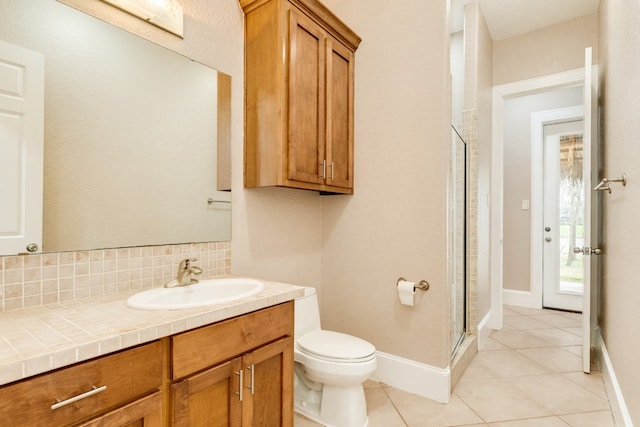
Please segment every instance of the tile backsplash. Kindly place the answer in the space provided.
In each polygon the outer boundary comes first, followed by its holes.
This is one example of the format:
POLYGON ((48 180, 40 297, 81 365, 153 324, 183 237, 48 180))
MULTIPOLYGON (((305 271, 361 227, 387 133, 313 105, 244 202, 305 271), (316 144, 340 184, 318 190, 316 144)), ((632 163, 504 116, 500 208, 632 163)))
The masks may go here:
POLYGON ((10 256, 0 257, 0 311, 7 311, 59 302, 109 295, 128 290, 142 289, 162 286, 176 277, 178 263, 185 258, 198 258, 197 264, 203 271, 201 278, 206 279, 231 273, 231 242, 206 242, 187 244, 120 248, 10 256))

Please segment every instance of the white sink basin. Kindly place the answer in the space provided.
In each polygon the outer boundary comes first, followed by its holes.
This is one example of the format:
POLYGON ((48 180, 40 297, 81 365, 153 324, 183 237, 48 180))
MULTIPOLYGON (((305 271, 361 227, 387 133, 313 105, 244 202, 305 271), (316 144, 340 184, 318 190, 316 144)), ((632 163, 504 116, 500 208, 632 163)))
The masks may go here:
POLYGON ((251 296, 263 290, 264 284, 258 280, 242 278, 220 278, 216 279, 203 280, 198 283, 182 287, 162 288, 154 288, 140 292, 130 297, 127 301, 127 305, 132 308, 147 310, 162 310, 183 309, 199 307, 230 302, 251 296))

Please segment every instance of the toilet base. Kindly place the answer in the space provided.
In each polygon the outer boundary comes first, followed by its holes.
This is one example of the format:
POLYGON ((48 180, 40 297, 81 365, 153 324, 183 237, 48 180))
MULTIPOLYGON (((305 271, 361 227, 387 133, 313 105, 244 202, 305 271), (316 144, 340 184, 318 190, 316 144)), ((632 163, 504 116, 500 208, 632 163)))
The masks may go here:
POLYGON ((298 376, 302 374, 298 370, 295 374, 294 393, 294 410, 299 413, 327 427, 367 427, 368 423, 365 395, 362 385, 347 387, 343 386, 337 387, 325 384, 319 389, 314 385, 320 385, 314 382, 312 388, 309 380, 304 377, 304 381, 298 376))

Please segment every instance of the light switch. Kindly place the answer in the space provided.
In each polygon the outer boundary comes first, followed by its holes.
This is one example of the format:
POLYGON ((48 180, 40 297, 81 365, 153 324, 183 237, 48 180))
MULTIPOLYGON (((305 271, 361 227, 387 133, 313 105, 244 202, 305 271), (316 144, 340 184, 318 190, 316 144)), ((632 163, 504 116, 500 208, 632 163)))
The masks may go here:
POLYGON ((526 199, 523 199, 521 202, 521 209, 524 210, 529 210, 530 208, 530 200, 526 199))

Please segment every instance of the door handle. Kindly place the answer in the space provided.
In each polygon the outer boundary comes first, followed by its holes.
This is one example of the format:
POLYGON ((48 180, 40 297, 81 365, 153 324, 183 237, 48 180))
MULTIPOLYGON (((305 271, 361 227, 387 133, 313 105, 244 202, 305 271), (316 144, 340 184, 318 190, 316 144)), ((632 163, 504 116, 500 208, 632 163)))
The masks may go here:
POLYGON ((551 242, 552 240, 552 238, 550 237, 545 237, 545 241, 547 242, 551 242))
POLYGON ((586 246, 582 248, 578 247, 574 247, 573 252, 577 254, 589 255, 593 254, 594 255, 600 255, 604 252, 601 249, 597 248, 593 248, 586 246))
POLYGON ((549 227, 545 227, 545 229, 543 229, 547 232, 550 232, 551 230, 551 228, 549 227))

